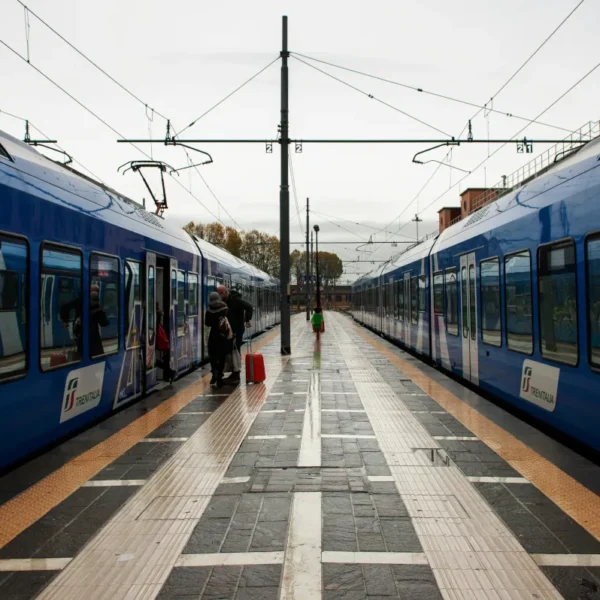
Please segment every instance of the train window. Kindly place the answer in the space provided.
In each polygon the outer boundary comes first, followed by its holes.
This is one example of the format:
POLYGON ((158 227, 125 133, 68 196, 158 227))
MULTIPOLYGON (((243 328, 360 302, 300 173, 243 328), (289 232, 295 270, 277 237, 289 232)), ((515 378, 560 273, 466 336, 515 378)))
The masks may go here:
POLYGON ((445 271, 446 304, 446 327, 448 334, 458 336, 458 301, 457 278, 456 268, 450 268, 445 271))
POLYGON ((411 320, 413 324, 418 324, 418 303, 419 299, 418 286, 418 277, 411 277, 411 320))
POLYGON ((576 365, 578 361, 578 332, 576 268, 575 244, 571 239, 550 245, 541 246, 538 250, 538 281, 541 354, 544 358, 571 365, 576 365))
POLYGON ((418 308, 419 312, 425 312, 426 308, 426 284, 425 275, 420 275, 418 278, 418 308))
POLYGON ((125 324, 125 346, 127 349, 139 345, 142 316, 141 313, 141 304, 142 300, 141 295, 140 264, 132 261, 125 261, 125 297, 126 301, 125 324), (136 307, 139 307, 139 312, 136 312, 136 307))
POLYGON ((505 314, 507 337, 507 345, 509 349, 530 355, 533 351, 532 303, 531 294, 531 263, 530 252, 526 250, 505 257, 504 261, 505 275, 505 295, 506 299, 505 314))
POLYGON ((443 315, 444 303, 443 275, 442 272, 437 272, 439 273, 434 273, 433 282, 434 308, 434 313, 439 315, 443 315))
POLYGON ((501 308, 500 285, 500 270, 498 257, 480 262, 481 323, 482 339, 484 343, 495 346, 500 347, 502 343, 501 332, 501 308))
POLYGON ((600 233, 590 237, 586 240, 586 273, 587 277, 588 321, 589 359, 592 366, 600 369, 600 233))
POLYGON ((190 317, 198 314, 198 275, 194 273, 188 273, 188 305, 190 317))
POLYGON ((40 365, 43 372, 53 368, 79 362, 82 356, 83 336, 82 310, 83 306, 82 271, 82 256, 79 251, 55 246, 44 245, 42 249, 40 277, 40 365))
POLYGON ((463 338, 468 337, 468 311, 467 288, 467 274, 466 267, 461 267, 461 293, 462 315, 463 338))
POLYGON ((182 271, 178 271, 177 274, 177 319, 178 335, 180 336, 184 335, 185 316, 185 273, 182 271))
POLYGON ((119 347, 119 295, 118 291, 119 281, 119 260, 114 257, 94 253, 90 254, 90 298, 89 335, 90 357, 95 358, 117 352, 119 347))
POLYGON ((28 348, 28 319, 27 302, 29 297, 28 288, 28 245, 24 240, 0 235, 0 321, 3 325, 0 329, 0 382, 24 376, 27 370, 28 348))

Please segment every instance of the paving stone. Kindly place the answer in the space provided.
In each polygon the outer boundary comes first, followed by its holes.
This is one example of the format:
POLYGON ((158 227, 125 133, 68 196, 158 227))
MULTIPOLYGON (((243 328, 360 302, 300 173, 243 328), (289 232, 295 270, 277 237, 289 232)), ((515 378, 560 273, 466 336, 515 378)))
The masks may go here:
POLYGON ((253 533, 253 529, 238 529, 234 527, 230 528, 220 549, 220 552, 224 553, 243 552, 247 552, 249 548, 253 533))
POLYGON ((198 554, 205 553, 213 553, 218 552, 229 526, 230 519, 210 519, 203 516, 191 535, 184 550, 184 553, 198 554))
POLYGON ((408 518, 395 518, 393 519, 382 519, 380 522, 387 549, 389 552, 423 552, 422 547, 411 520, 408 518))
POLYGON ((6 576, 0 585, 0 597, 9 600, 26 600, 37 597, 38 593, 58 574, 58 571, 26 571, 22 572, 15 572, 1 573, 6 576))
POLYGON ((596 577, 593 570, 580 567, 541 567, 542 570, 566 600, 600 600, 600 577, 596 577))
POLYGON ((242 570, 242 567, 234 566, 221 566, 214 567, 212 571, 201 598, 208 600, 219 600, 227 598, 233 598, 235 594, 242 570))
POLYGON ((364 591, 365 587, 362 569, 360 565, 354 564, 335 564, 325 563, 323 566, 322 580, 324 590, 359 590, 364 591))
POLYGON ((287 521, 277 521, 275 522, 258 522, 254 532, 250 548, 251 551, 275 551, 284 549, 287 532, 287 521))
POLYGON ((400 598, 409 598, 412 600, 442 600, 442 596, 436 583, 434 575, 429 566, 423 565, 393 565, 392 570, 400 598))
POLYGON ((365 590, 346 590, 342 591, 338 590, 325 590, 322 595, 323 600, 368 600, 365 590))
POLYGON ((291 498, 272 498, 267 496, 264 499, 259 517, 259 521, 287 521, 289 517, 291 498))
POLYGON ((62 558, 75 556, 88 542, 94 536, 95 532, 80 533, 68 532, 62 530, 59 534, 47 541, 34 555, 34 557, 53 558, 62 558))
POLYGON ((211 573, 211 567, 174 567, 156 600, 170 600, 176 598, 199 598, 202 591, 211 573))
POLYGON ((340 494, 324 492, 322 496, 323 515, 338 514, 345 514, 352 515, 352 503, 349 494, 340 494))
POLYGON ((240 496, 220 496, 217 498, 212 497, 202 516, 211 519, 216 518, 230 518, 234 513, 240 496))
POLYGON ((279 600, 279 587, 248 587, 246 588, 240 588, 234 600, 279 600))
POLYGON ((363 569, 367 593, 369 597, 376 595, 383 596, 397 596, 395 582, 390 565, 363 565, 363 569))
POLYGON ((254 565, 252 566, 245 566, 243 569, 241 578, 239 584, 240 588, 247 587, 278 587, 280 583, 282 571, 282 565, 254 565))

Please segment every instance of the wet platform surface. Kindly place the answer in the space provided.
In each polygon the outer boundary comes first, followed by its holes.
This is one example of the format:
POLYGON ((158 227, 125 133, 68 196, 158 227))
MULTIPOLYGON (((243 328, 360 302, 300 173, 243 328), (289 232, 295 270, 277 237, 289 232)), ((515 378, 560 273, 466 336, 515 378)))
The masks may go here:
POLYGON ((263 385, 213 390, 202 372, 176 383, 175 389, 144 401, 0 480, 0 544, 0 598, 89 599, 349 599, 568 599, 600 600, 600 497, 600 469, 356 324, 342 314, 326 313, 327 331, 317 344, 303 316, 293 318, 291 357, 280 357, 277 331, 260 340, 269 376, 263 385))

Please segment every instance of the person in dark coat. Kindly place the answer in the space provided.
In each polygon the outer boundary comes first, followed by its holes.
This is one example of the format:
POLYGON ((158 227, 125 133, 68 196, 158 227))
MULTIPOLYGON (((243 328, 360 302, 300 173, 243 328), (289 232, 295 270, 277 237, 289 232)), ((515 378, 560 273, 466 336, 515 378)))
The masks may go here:
MULTIPOLYGON (((229 310, 228 316, 234 335, 237 350, 241 350, 245 329, 251 327, 251 321, 253 314, 253 308, 251 304, 243 299, 240 293, 235 290, 228 291, 225 286, 219 286, 217 290, 227 305, 229 310)), ((235 382, 240 381, 240 371, 235 371, 225 380, 235 382)))
MULTIPOLYGON (((89 330, 90 356, 93 358, 104 354, 100 327, 105 327, 109 325, 109 321, 105 312, 100 305, 99 287, 96 284, 91 287, 90 299, 89 330)), ((71 312, 74 311, 73 322, 73 333, 79 358, 83 357, 83 333, 81 325, 82 319, 82 305, 81 296, 76 298, 63 304, 60 308, 59 314, 64 327, 68 328, 71 312)))
POLYGON ((227 318, 228 316, 228 308, 226 303, 222 299, 221 295, 216 292, 212 292, 209 296, 209 304, 205 316, 204 322, 205 326, 210 328, 208 343, 208 352, 211 365, 212 377, 210 384, 219 387, 223 386, 223 371, 227 354, 231 351, 233 334, 227 318))
POLYGON ((90 356, 93 358, 104 354, 102 339, 100 331, 100 327, 105 327, 109 325, 109 321, 105 311, 101 308, 99 293, 96 291, 92 291, 90 295, 90 331, 89 333, 90 337, 89 341, 90 345, 90 356))
POLYGON ((155 352, 155 363, 159 368, 163 369, 165 379, 171 383, 175 380, 176 372, 170 368, 170 342, 162 323, 163 315, 162 311, 157 310, 156 317, 156 322, 155 349, 159 352, 155 352))

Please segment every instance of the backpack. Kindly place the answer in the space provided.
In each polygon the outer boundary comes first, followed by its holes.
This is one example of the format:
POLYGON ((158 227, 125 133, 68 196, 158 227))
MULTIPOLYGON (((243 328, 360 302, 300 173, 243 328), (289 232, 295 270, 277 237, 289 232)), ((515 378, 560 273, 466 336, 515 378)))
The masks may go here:
POLYGON ((226 339, 232 339, 233 333, 229 320, 225 315, 219 318, 218 324, 218 328, 220 335, 226 339))

